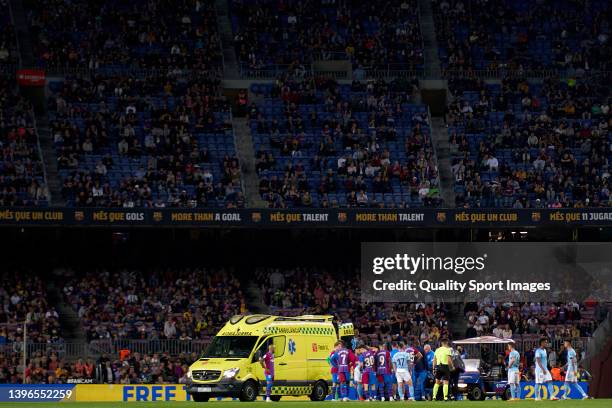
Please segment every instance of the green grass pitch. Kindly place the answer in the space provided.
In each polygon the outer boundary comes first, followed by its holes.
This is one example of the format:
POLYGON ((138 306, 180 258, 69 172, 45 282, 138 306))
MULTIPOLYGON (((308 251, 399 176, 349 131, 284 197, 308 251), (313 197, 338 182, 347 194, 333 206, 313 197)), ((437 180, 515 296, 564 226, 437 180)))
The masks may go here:
MULTIPOLYGON (((536 406, 567 408, 573 407, 600 408, 612 407, 612 399, 597 399, 592 400, 542 401, 537 403, 532 400, 527 400, 511 402, 498 400, 494 400, 478 402, 465 401, 449 402, 341 402, 322 402, 318 403, 306 401, 292 401, 269 403, 271 408, 310 408, 339 406, 340 407, 349 406, 353 408, 373 406, 398 406, 424 408, 455 406, 459 408, 497 408, 507 406, 531 407, 536 406)), ((267 404, 262 401, 247 403, 235 401, 222 401, 201 403, 189 402, 84 402, 79 403, 69 402, 60 404, 40 402, 32 403, 0 403, 0 408, 48 408, 61 406, 79 408, 121 408, 140 407, 163 408, 193 408, 197 407, 208 408, 226 408, 229 404, 237 408, 249 408, 258 407, 262 408, 267 404)))

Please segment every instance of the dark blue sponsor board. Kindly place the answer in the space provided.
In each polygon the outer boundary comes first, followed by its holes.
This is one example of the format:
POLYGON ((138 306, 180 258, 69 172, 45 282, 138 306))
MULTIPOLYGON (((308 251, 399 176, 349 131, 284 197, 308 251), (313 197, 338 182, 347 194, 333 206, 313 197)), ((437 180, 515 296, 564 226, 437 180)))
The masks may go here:
POLYGON ((75 389, 76 385, 72 384, 0 384, 0 402, 57 402, 69 400, 75 398, 75 389))
POLYGON ((59 207, 31 208, 0 208, 0 226, 138 226, 147 227, 156 226, 179 227, 285 227, 290 226, 313 227, 455 227, 486 227, 581 226, 612 226, 612 208, 592 209, 571 209, 475 210, 426 208, 422 209, 396 209, 390 210, 354 208, 350 209, 298 209, 286 210, 252 209, 229 210, 183 209, 128 209, 65 208, 59 207))

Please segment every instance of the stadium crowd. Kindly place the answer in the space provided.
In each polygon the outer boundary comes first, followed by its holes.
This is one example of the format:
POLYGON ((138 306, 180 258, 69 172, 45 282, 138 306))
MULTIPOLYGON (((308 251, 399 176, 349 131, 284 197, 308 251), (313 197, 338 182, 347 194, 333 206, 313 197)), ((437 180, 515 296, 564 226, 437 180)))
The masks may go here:
POLYGON ((69 205, 86 206, 141 207, 243 207, 244 201, 240 181, 240 168, 236 157, 228 104, 218 90, 219 80, 214 74, 203 73, 185 78, 172 75, 94 77, 90 80, 78 79, 53 84, 54 93, 50 101, 50 117, 60 174, 63 178, 63 194, 69 205))
POLYGON ((143 3, 128 3, 116 0, 108 1, 77 0, 68 2, 61 0, 45 0, 36 2, 36 6, 31 8, 29 15, 30 29, 34 41, 34 51, 39 63, 48 68, 72 68, 96 70, 104 69, 108 72, 124 72, 129 69, 206 70, 221 67, 222 56, 213 0, 151 0, 143 3))
POLYGON ((0 276, 2 282, 0 286, 0 327, 0 352, 4 351, 4 347, 10 347, 23 341, 25 323, 28 341, 36 343, 59 343, 63 341, 60 330, 58 313, 53 306, 49 304, 45 281, 30 270, 22 268, 17 269, 5 268, 0 276))
POLYGON ((223 269, 198 269, 131 270, 127 269, 87 271, 83 274, 78 273, 64 285, 63 291, 67 301, 77 313, 89 341, 95 340, 148 339, 175 339, 182 340, 209 339, 230 317, 247 311, 245 300, 239 281, 230 271, 223 269))
POLYGON ((568 0, 554 1, 504 0, 500 1, 478 0, 434 0, 433 8, 440 58, 444 68, 463 70, 477 70, 506 68, 522 70, 562 69, 571 72, 583 72, 593 70, 609 70, 612 52, 608 21, 611 10, 607 0, 568 0))
POLYGON ((598 324, 602 319, 602 313, 608 313, 604 305, 587 303, 579 304, 574 302, 565 304, 532 302, 533 303, 507 303, 503 304, 485 303, 472 303, 466 304, 465 313, 467 327, 465 337, 473 337, 485 335, 493 335, 500 338, 529 338, 536 339, 544 336, 553 341, 566 338, 591 337, 598 324))
POLYGON ((417 83, 407 81, 370 81, 363 83, 358 81, 344 85, 325 77, 303 78, 287 75, 277 79, 274 85, 254 84, 250 90, 264 96, 264 103, 251 105, 249 111, 250 125, 256 151, 256 167, 260 176, 260 194, 271 208, 296 207, 343 207, 404 208, 414 206, 435 206, 441 204, 437 163, 430 135, 429 115, 426 106, 414 103, 417 83))
POLYGON ((521 79, 506 79, 499 85, 469 80, 455 80, 449 84, 454 98, 449 104, 446 118, 447 122, 457 205, 470 207, 545 208, 610 206, 609 170, 611 121, 609 88, 604 85, 605 77, 593 76, 588 78, 563 80, 549 79, 537 84, 521 79))
MULTIPOLYGON (((186 383, 188 367, 199 358, 197 354, 182 353, 176 356, 171 356, 167 353, 156 353, 150 354, 130 353, 114 358, 104 355, 96 359, 80 359, 69 361, 63 359, 55 352, 44 353, 37 352, 30 356, 25 372, 25 384, 64 384, 70 382, 88 382, 118 384, 169 384, 186 383)), ((6 383, 19 384, 23 382, 23 370, 18 369, 21 365, 16 355, 10 356, 0 355, 0 383, 6 383)))
POLYGON ((386 67, 390 64, 397 69, 413 69, 423 65, 423 46, 419 23, 417 2, 413 0, 390 2, 378 1, 374 2, 319 0, 277 2, 272 0, 232 0, 230 4, 236 54, 243 67, 251 70, 268 69, 277 65, 294 65, 309 64, 317 60, 350 60, 355 68, 386 67))

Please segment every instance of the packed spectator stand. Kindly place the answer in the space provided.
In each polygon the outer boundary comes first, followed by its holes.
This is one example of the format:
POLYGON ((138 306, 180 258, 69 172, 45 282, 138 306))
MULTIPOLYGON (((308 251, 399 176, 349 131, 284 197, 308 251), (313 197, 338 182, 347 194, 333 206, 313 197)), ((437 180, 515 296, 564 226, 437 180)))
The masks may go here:
POLYGON ((438 170, 430 133, 429 114, 426 106, 414 103, 413 96, 417 85, 411 82, 397 81, 390 83, 381 80, 364 83, 340 84, 328 78, 298 78, 288 75, 271 84, 252 84, 251 91, 264 96, 263 103, 251 105, 249 111, 250 126, 257 157, 256 166, 260 176, 260 193, 271 208, 297 207, 346 207, 403 208, 419 206, 435 206, 440 204, 438 170))

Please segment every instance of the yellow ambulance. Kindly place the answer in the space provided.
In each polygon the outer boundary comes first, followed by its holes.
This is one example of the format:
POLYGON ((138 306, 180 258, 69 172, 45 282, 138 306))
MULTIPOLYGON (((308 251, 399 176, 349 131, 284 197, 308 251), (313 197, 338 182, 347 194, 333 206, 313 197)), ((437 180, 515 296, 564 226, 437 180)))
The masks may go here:
POLYGON ((327 360, 337 339, 342 339, 350 347, 354 334, 353 323, 336 324, 330 315, 309 315, 290 317, 257 314, 255 315, 238 315, 231 318, 215 337, 204 353, 189 369, 186 390, 194 401, 206 401, 214 397, 227 397, 238 398, 242 401, 253 401, 265 392, 265 375, 259 359, 267 350, 270 343, 275 345, 275 376, 271 396, 272 401, 278 401, 283 396, 309 396, 312 401, 323 401, 328 394, 331 382, 331 373, 327 360))

